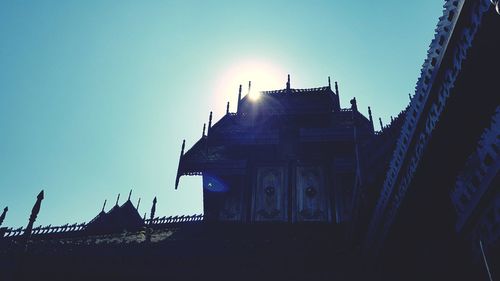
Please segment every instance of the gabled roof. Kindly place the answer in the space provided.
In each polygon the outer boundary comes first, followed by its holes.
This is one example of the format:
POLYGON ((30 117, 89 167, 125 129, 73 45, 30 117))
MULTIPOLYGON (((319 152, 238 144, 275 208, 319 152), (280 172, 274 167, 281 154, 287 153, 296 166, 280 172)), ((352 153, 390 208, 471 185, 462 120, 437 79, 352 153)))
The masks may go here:
POLYGON ((144 225, 144 222, 137 210, 133 205, 131 201, 127 200, 124 204, 120 206, 116 205, 110 210, 107 212, 102 211, 92 220, 87 224, 86 231, 92 233, 104 233, 119 232, 125 230, 133 230, 138 228, 144 225))

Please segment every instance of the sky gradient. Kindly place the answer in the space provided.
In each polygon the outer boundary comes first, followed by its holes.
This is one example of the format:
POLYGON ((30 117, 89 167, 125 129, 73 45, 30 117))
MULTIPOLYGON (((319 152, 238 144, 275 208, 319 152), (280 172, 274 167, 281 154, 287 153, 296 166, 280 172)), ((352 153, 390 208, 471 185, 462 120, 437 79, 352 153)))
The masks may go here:
POLYGON ((215 122, 224 114, 227 100, 231 101, 231 111, 236 111, 237 86, 251 80, 254 88, 267 90, 284 88, 287 74, 291 74, 291 88, 309 88, 327 85, 328 76, 339 83, 341 106, 348 107, 350 98, 356 97, 359 110, 364 114, 371 105, 375 120, 381 117, 385 124, 408 104, 408 92, 412 94, 442 9, 443 1, 430 0, 412 1, 378 1, 377 5, 345 0, 313 1, 53 1, 0 1, 0 208, 10 207, 3 226, 25 226, 38 192, 44 188, 45 196, 36 225, 60 224, 89 221, 100 211, 104 199, 108 199, 107 211, 113 206, 119 192, 123 203, 131 188, 133 204, 141 197, 140 214, 149 213, 153 197, 158 196, 157 215, 197 214, 202 212, 201 179, 182 177, 179 190, 173 190, 182 139, 186 139, 187 150, 200 138, 203 125, 212 109, 215 122))

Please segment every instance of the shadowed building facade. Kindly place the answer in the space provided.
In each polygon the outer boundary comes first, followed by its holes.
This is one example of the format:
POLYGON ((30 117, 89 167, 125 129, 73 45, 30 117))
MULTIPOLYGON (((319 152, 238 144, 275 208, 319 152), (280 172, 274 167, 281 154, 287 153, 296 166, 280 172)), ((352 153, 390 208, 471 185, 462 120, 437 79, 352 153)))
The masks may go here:
POLYGON ((354 180, 360 165, 360 148, 379 136, 374 134, 372 117, 367 118, 358 111, 355 99, 351 100, 351 108, 340 109, 338 85, 333 92, 330 84, 324 87, 309 89, 292 89, 288 80, 286 88, 281 90, 261 92, 254 100, 251 94, 247 94, 243 99, 239 99, 236 113, 227 113, 222 119, 213 125, 209 119, 208 130, 194 146, 180 157, 178 177, 185 175, 203 175, 204 219, 211 220, 249 222, 341 222, 349 220, 352 215, 354 180))
MULTIPOLYGON (((141 217, 129 199, 121 206, 117 203, 109 212, 102 211, 88 224, 34 227, 44 194, 39 195, 26 228, 0 227, 0 280, 69 280, 132 280, 143 279, 216 280, 496 280, 500 275, 500 97, 498 86, 500 60, 499 1, 447 0, 445 5, 410 103, 386 126, 375 132, 370 107, 367 117, 359 111, 354 97, 349 108, 341 108, 338 84, 309 89, 293 89, 289 77, 284 89, 252 95, 250 86, 245 98, 240 87, 237 112, 227 114, 212 125, 212 113, 199 140, 187 152, 183 141, 175 185, 176 189, 183 176, 198 175, 203 177, 204 215, 156 217, 156 197, 148 219, 141 217)), ((0 224, 6 215, 6 207, 0 218, 0 224)))

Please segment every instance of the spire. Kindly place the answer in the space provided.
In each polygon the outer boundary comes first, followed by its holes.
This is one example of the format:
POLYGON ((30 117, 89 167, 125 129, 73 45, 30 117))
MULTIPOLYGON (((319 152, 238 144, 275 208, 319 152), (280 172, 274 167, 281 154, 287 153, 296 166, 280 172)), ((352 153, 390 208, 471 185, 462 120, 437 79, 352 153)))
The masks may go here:
POLYGON ((339 95, 338 84, 336 80, 335 82, 335 92, 338 96, 339 95))
POLYGON ((41 203, 44 198, 44 192, 43 190, 38 194, 36 203, 35 204, 32 209, 29 220, 29 222, 26 228, 24 233, 26 240, 30 238, 33 226, 35 221, 37 217, 41 207, 41 203))
POLYGON ((8 212, 8 207, 5 207, 3 210, 2 214, 0 216, 0 226, 1 226, 6 216, 7 210, 8 212))
POLYGON ((290 74, 288 74, 287 79, 286 88, 289 92, 290 88, 290 74))
POLYGON ((136 206, 136 210, 138 210, 140 205, 141 200, 140 196, 139 198, 136 206))
POLYGON ((120 193, 119 193, 116 200, 115 206, 118 206, 119 199, 120 197, 120 193))
POLYGON ((205 135, 206 123, 203 124, 202 137, 205 137, 205 135))
POLYGON ((328 86, 331 90, 331 83, 330 76, 328 76, 328 86))
POLYGON ((372 132, 374 131, 374 126, 373 121, 372 114, 370 106, 368 106, 369 121, 370 121, 372 132))
POLYGON ((101 212, 105 212, 104 211, 107 201, 107 200, 106 198, 103 204, 103 206, 101 212))
POLYGON ((239 88, 238 96, 237 109, 237 113, 239 113, 240 109, 241 94, 242 92, 242 86, 240 83, 239 88))
POLYGON ((150 220, 152 221, 154 219, 156 208, 156 206, 157 200, 156 195, 153 200, 153 204, 150 212, 150 220))
POLYGON ((249 96, 251 89, 251 81, 249 81, 248 86, 248 91, 247 96, 249 96))
POLYGON ((210 130, 212 125, 212 110, 209 115, 209 121, 208 125, 207 136, 210 134, 210 130))
POLYGON ((226 108, 226 114, 229 114, 229 109, 230 103, 228 100, 226 108))
POLYGON ((381 130, 382 131, 384 129, 383 125, 382 120, 380 117, 379 119, 381 130))
POLYGON ((130 201, 131 196, 132 192, 132 188, 129 193, 127 201, 130 201))

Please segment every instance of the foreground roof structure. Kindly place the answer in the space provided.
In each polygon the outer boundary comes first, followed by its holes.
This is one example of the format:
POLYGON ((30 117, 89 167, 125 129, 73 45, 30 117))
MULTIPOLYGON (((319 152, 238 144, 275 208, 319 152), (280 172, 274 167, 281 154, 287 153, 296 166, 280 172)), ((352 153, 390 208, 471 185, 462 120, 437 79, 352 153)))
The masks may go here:
MULTIPOLYGON (((366 116, 357 107, 356 99, 352 97, 349 108, 341 108, 338 84, 306 89, 293 89, 289 77, 284 89, 262 92, 258 101, 243 96, 240 86, 237 112, 229 113, 212 125, 211 113, 200 139, 188 150, 182 145, 175 187, 184 176, 203 175, 204 214, 168 218, 156 216, 156 197, 148 219, 140 216, 130 199, 107 212, 103 210, 88 224, 34 227, 45 194, 40 192, 25 229, 0 228, 0 279, 5 280, 91 280, 117 279, 234 280, 272 279, 278 280, 493 280, 500 275, 500 109, 498 86, 500 38, 498 32, 500 21, 498 1, 447 0, 410 104, 387 125, 376 132, 370 107, 366 116)), ((0 226, 7 213, 6 207, 0 217, 0 226)))

